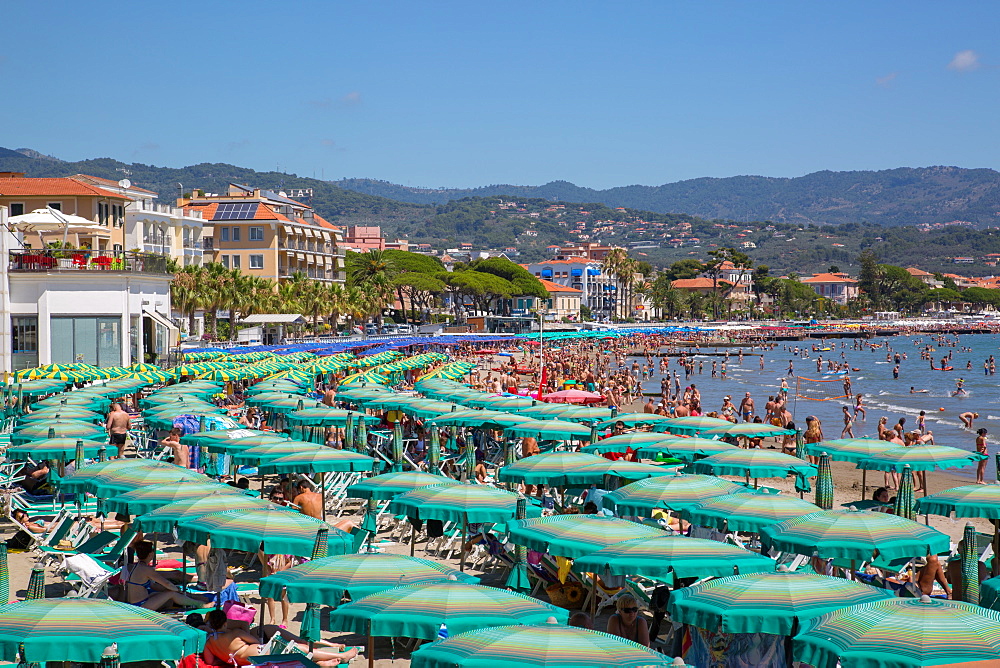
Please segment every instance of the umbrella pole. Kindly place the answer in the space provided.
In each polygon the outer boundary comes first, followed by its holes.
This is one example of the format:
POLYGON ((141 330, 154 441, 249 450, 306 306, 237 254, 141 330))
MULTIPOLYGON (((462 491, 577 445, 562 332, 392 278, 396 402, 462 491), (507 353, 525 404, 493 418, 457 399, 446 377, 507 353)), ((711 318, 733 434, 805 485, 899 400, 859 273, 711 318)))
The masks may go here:
POLYGON ((416 526, 412 519, 410 520, 411 526, 410 556, 413 557, 415 553, 415 544, 417 537, 417 533, 416 526))
POLYGON ((322 505, 322 520, 326 522, 326 501, 325 472, 321 472, 320 475, 321 497, 322 505))
POLYGON ((374 637, 372 633, 372 623, 369 619, 368 647, 368 662, 369 668, 374 668, 374 637))
POLYGON ((467 518, 463 515, 462 534, 462 545, 460 549, 460 572, 464 572, 465 568, 465 548, 467 541, 467 518))
POLYGON ((597 587, 597 579, 598 575, 596 571, 591 574, 592 578, 591 599, 590 612, 591 620, 595 617, 596 613, 596 609, 597 587))
POLYGON ((866 477, 867 469, 862 469, 862 496, 860 500, 864 502, 866 495, 867 491, 866 482, 866 477))

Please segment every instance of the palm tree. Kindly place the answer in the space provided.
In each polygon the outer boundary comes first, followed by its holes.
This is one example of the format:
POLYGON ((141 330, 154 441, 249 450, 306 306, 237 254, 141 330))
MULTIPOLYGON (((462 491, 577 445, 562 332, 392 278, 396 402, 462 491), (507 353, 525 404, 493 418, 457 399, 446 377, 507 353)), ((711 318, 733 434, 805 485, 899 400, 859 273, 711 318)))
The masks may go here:
POLYGON ((329 314, 329 321, 332 333, 336 335, 338 323, 342 314, 345 310, 347 296, 344 286, 340 284, 333 283, 326 286, 326 294, 325 299, 327 310, 329 314))
POLYGON ((217 312, 226 302, 226 296, 224 292, 224 283, 229 271, 223 264, 213 262, 205 265, 204 272, 200 286, 202 297, 201 305, 205 312, 212 314, 211 337, 214 341, 217 337, 217 312))
POLYGON ((627 270, 626 266, 629 259, 626 250, 622 248, 612 248, 602 261, 601 267, 602 271, 615 279, 616 285, 616 291, 618 295, 613 316, 617 316, 621 308, 622 286, 622 280, 625 275, 627 270))
POLYGON ((196 311, 201 308, 204 297, 203 291, 200 287, 205 271, 201 266, 189 265, 176 273, 170 285, 172 302, 175 308, 184 316, 188 317, 188 335, 195 333, 195 319, 196 311))

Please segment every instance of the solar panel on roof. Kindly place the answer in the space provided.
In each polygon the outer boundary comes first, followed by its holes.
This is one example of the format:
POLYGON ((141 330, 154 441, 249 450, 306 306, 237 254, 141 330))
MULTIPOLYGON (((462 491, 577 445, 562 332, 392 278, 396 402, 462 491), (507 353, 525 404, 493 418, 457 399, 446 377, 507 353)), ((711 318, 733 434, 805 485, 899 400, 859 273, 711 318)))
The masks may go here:
POLYGON ((238 202, 236 203, 223 203, 219 204, 214 216, 214 220, 240 220, 253 219, 257 211, 258 203, 238 202))

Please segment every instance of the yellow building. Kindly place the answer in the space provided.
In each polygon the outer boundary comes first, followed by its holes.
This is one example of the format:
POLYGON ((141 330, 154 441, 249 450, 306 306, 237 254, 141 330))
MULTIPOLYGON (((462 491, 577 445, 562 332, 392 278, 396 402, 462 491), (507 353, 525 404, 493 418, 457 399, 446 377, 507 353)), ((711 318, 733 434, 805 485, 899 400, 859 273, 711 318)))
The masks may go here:
POLYGON ((202 237, 206 252, 206 260, 241 270, 245 274, 281 281, 299 272, 317 281, 344 282, 344 256, 341 231, 315 213, 309 206, 278 193, 231 184, 226 195, 198 195, 187 200, 179 200, 178 205, 189 211, 199 211, 204 221, 202 237))

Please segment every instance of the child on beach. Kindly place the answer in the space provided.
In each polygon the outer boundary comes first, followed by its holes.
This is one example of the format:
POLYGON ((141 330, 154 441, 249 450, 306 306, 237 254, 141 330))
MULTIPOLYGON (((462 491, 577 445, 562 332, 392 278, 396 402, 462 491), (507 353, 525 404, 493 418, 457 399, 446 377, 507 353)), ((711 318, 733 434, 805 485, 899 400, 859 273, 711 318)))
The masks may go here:
MULTIPOLYGON (((985 438, 988 432, 985 428, 980 428, 977 432, 977 437, 975 443, 977 452, 984 455, 988 455, 987 443, 985 438)), ((976 484, 985 484, 985 475, 988 459, 984 459, 977 464, 977 475, 976 484)))

